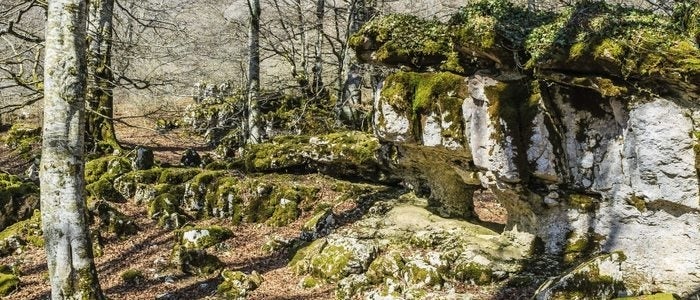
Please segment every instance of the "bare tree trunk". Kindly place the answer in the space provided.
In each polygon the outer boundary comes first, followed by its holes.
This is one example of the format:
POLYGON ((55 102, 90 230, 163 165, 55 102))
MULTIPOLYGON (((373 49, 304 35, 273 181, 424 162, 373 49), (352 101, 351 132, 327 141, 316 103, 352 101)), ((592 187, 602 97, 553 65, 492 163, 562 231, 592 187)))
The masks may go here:
POLYGON ((326 93, 322 78, 323 64, 322 56, 323 36, 323 24, 325 12, 325 0, 316 0, 316 22, 315 26, 316 34, 316 41, 314 46, 315 56, 315 60, 313 70, 313 92, 316 98, 323 98, 327 97, 327 93, 326 93))
POLYGON ((260 36, 260 4, 259 0, 248 0, 248 4, 250 12, 249 43, 248 90, 248 101, 247 110, 248 114, 247 121, 247 132, 246 143, 251 144, 256 144, 261 142, 262 136, 262 131, 260 123, 259 99, 260 79, 260 46, 259 42, 260 36))
POLYGON ((86 0, 53 0, 48 2, 44 83, 44 111, 42 152, 40 172, 42 225, 52 294, 52 299, 104 299, 98 280, 94 264, 91 243, 87 227, 83 181, 84 163, 83 158, 85 110, 86 64, 86 0))
POLYGON ((121 149, 115 134, 113 118, 113 97, 114 81, 111 58, 112 50, 113 18, 114 0, 93 0, 89 2, 88 39, 88 73, 90 77, 88 81, 87 98, 89 109, 86 126, 87 138, 86 142, 87 148, 94 152, 102 153, 121 149))
POLYGON ((344 80, 339 88, 339 98, 336 107, 338 120, 353 124, 357 123, 359 116, 355 107, 361 103, 361 92, 362 76, 360 72, 360 68, 350 50, 347 44, 350 36, 358 31, 363 24, 369 19, 367 4, 365 0, 351 0, 349 9, 348 22, 348 27, 345 39, 343 61, 341 69, 343 70, 341 80, 344 80))

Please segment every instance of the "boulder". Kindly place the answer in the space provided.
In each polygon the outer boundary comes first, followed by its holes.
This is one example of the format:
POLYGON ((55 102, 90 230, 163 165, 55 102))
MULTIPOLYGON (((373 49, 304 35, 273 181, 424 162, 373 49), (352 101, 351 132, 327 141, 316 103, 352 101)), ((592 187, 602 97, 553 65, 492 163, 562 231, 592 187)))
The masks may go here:
POLYGON ((509 231, 499 234, 483 227, 460 220, 442 218, 426 209, 428 200, 413 197, 412 201, 405 200, 411 197, 376 202, 368 211, 369 213, 351 226, 343 227, 328 235, 314 241, 297 252, 289 265, 296 273, 307 276, 301 281, 300 286, 315 286, 317 281, 337 283, 336 296, 342 299, 392 295, 399 298, 424 297, 429 293, 434 297, 443 297, 447 295, 441 287, 459 282, 471 282, 479 284, 488 284, 502 280, 521 271, 526 260, 530 258, 534 243, 534 235, 515 231, 509 231))
POLYGON ((154 155, 152 150, 142 146, 137 146, 135 149, 135 155, 132 161, 132 168, 135 170, 146 170, 152 168, 154 165, 154 155))
POLYGON ((246 299, 249 293, 258 288, 264 280, 260 274, 254 271, 249 275, 239 271, 224 270, 220 273, 223 280, 217 288, 217 292, 222 298, 234 300, 242 299, 246 299))
POLYGON ((200 155, 193 149, 192 148, 188 148, 183 154, 180 160, 180 162, 183 166, 188 167, 200 167, 200 166, 202 162, 200 155))

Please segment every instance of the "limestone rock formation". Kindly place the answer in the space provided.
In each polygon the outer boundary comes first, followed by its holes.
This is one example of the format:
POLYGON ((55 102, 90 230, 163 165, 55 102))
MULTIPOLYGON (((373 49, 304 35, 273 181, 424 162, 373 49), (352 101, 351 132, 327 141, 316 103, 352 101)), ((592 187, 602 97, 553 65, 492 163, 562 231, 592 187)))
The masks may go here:
POLYGON ((699 116, 697 106, 700 95, 700 50, 691 29, 674 27, 674 20, 648 12, 596 2, 583 2, 558 14, 529 12, 502 1, 481 1, 465 8, 448 23, 433 21, 414 21, 408 16, 391 16, 372 20, 350 42, 364 61, 400 68, 381 82, 375 101, 375 131, 380 140, 397 151, 390 162, 400 170, 412 170, 413 175, 404 177, 406 185, 431 198, 431 207, 445 215, 478 218, 473 209, 475 193, 493 195, 508 211, 507 229, 514 228, 536 235, 543 243, 543 253, 560 257, 565 265, 574 266, 596 256, 603 257, 543 286, 537 297, 548 299, 556 292, 566 296, 566 287, 589 287, 578 297, 608 298, 664 291, 686 297, 700 292, 700 280, 696 275, 700 250, 696 243, 700 235, 700 194, 698 182, 699 116), (614 268, 605 267, 604 281, 602 264, 614 256, 614 268), (441 172, 430 172, 438 165, 441 172))

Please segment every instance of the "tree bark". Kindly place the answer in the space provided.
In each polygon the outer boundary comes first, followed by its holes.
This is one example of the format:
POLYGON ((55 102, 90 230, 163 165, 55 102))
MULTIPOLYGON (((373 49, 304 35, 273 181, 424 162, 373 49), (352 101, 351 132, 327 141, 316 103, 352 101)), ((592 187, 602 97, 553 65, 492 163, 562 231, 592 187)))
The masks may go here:
POLYGON ((86 0, 51 0, 48 5, 44 83, 45 85, 42 153, 40 170, 42 226, 44 235, 52 299, 104 299, 99 283, 93 260, 93 254, 87 226, 83 181, 84 163, 83 158, 85 111, 86 63, 86 0))
POLYGON ((342 82, 339 87, 339 94, 338 101, 336 105, 336 112, 338 120, 355 126, 360 117, 356 108, 362 102, 361 95, 362 74, 354 56, 347 45, 350 36, 358 31, 363 24, 370 18, 369 8, 365 0, 351 0, 349 9, 348 22, 348 27, 345 38, 343 61, 341 68, 342 72, 340 78, 342 82))
POLYGON ((313 76, 313 93, 315 98, 325 98, 328 96, 322 79, 323 65, 322 55, 323 37, 323 24, 325 13, 325 0, 316 0, 316 21, 315 25, 316 35, 316 39, 314 47, 315 56, 314 67, 312 68, 313 76))
POLYGON ((113 18, 114 0, 93 0, 89 2, 88 39, 88 72, 89 76, 87 92, 87 100, 89 107, 86 126, 86 148, 95 153, 103 153, 121 149, 115 134, 113 118, 113 101, 114 77, 112 71, 112 63, 111 59, 113 39, 113 18))
POLYGON ((260 38, 260 4, 259 0, 248 0, 248 4, 250 13, 249 36, 248 35, 249 42, 248 90, 247 109, 248 116, 247 119, 247 132, 246 143, 251 144, 257 144, 261 142, 262 138, 262 132, 260 122, 259 98, 260 80, 260 46, 259 42, 260 38))

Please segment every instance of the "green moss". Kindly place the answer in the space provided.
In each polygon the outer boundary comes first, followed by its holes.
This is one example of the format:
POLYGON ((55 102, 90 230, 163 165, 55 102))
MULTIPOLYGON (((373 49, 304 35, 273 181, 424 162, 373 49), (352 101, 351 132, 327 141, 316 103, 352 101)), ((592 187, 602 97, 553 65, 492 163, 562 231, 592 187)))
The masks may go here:
POLYGON ((129 284, 137 284, 145 279, 143 272, 137 269, 129 269, 125 271, 124 270, 120 276, 123 282, 129 284))
POLYGON ((688 35, 674 27, 674 19, 661 16, 652 12, 600 2, 581 2, 576 5, 563 11, 555 21, 536 28, 527 38, 526 47, 532 55, 527 66, 534 67, 576 69, 584 71, 609 74, 615 77, 634 77, 645 76, 642 80, 651 83, 663 80, 670 83, 681 82, 690 82, 700 74, 700 63, 697 58, 700 54, 697 44, 690 40, 688 35))
POLYGON ((476 263, 468 263, 466 264, 461 264, 454 266, 452 271, 455 278, 459 280, 466 281, 472 281, 476 284, 481 285, 490 284, 493 279, 493 271, 486 266, 476 263))
POLYGON ((251 172, 294 171, 317 171, 340 177, 366 178, 376 180, 381 177, 380 168, 376 155, 380 147, 378 140, 374 136, 361 132, 347 131, 312 137, 302 136, 286 136, 276 137, 272 142, 248 146, 245 156, 246 166, 251 172))
POLYGON ((116 202, 120 202, 124 200, 124 198, 114 187, 113 182, 107 179, 103 178, 88 185, 85 188, 89 196, 93 197, 98 200, 102 200, 116 202))
POLYGON ((441 273, 439 269, 424 262, 420 261, 409 261, 405 266, 403 271, 410 284, 415 286, 432 287, 441 285, 444 281, 441 273))
POLYGON ((138 232, 138 228, 133 220, 113 207, 105 201, 99 201, 91 208, 91 212, 99 218, 99 224, 101 228, 105 229, 119 237, 123 237, 127 235, 133 235, 138 232))
POLYGON ((297 202, 284 198, 279 200, 285 199, 286 200, 283 205, 281 202, 275 209, 273 215, 265 223, 272 226, 280 227, 291 223, 297 219, 299 215, 299 211, 297 202))
POLYGON ((4 241, 11 237, 18 237, 27 243, 36 247, 44 247, 44 241, 41 226, 41 214, 39 210, 35 210, 31 218, 16 223, 4 229, 0 234, 0 241, 4 241))
POLYGON ((627 198, 627 203, 635 207, 636 208, 641 212, 643 212, 647 210, 646 205, 646 201, 642 198, 636 195, 632 195, 628 200, 627 198))
POLYGON ((242 220, 242 199, 240 196, 238 185, 240 181, 236 178, 230 177, 226 177, 218 180, 216 190, 209 193, 206 198, 208 210, 212 216, 224 218, 230 218, 234 224, 239 224, 242 220))
POLYGON ((233 236, 233 232, 229 229, 221 226, 213 225, 214 226, 186 228, 179 230, 177 234, 179 238, 181 245, 188 249, 205 249, 220 243, 233 236), (195 240, 187 240, 184 235, 189 232, 193 233, 192 237, 199 237, 195 240))
POLYGON ((0 273, 0 296, 5 297, 7 296, 14 291, 19 287, 20 283, 19 277, 13 274, 0 273))
POLYGON ((288 265, 298 274, 307 274, 324 281, 329 282, 335 282, 348 276, 351 269, 349 265, 350 261, 354 258, 353 252, 341 246, 328 243, 325 239, 320 239, 313 242, 296 253, 288 265))
POLYGON ((131 166, 129 160, 125 158, 116 156, 106 156, 89 161, 85 165, 85 181, 87 185, 98 181, 99 180, 113 181, 117 177, 131 171, 131 166))
POLYGON ((433 73, 420 73, 399 71, 390 75, 386 78, 384 86, 381 93, 382 98, 389 104, 400 111, 408 111, 409 107, 413 113, 420 113, 443 101, 453 98, 461 98, 466 96, 466 89, 465 78, 460 76, 445 72, 433 73))
POLYGON ((312 276, 305 276, 301 281, 300 283, 301 287, 306 288, 313 288, 318 286, 321 285, 321 282, 312 276))
POLYGON ((158 182, 162 184, 181 184, 186 182, 192 179, 199 174, 203 170, 196 168, 167 168, 162 170, 159 177, 158 182))
POLYGON ((349 39, 349 46, 359 52, 363 51, 367 41, 375 47, 373 59, 382 63, 406 62, 418 67, 439 64, 446 60, 454 49, 450 40, 448 27, 444 24, 434 20, 424 20, 414 16, 398 14, 391 14, 380 18, 374 19, 367 23, 354 35, 349 39))
POLYGON ((574 269, 571 273, 566 275, 566 283, 558 285, 551 291, 552 299, 580 299, 603 298, 611 298, 626 290, 624 283, 600 272, 598 265, 606 261, 614 263, 619 263, 627 258, 620 252, 614 252, 609 254, 603 255, 584 264, 574 269))
POLYGON ((314 256, 311 260, 311 266, 312 270, 311 274, 315 277, 333 281, 340 280, 348 275, 348 264, 353 257, 353 253, 343 247, 335 245, 327 245, 319 255, 314 256))
POLYGON ((188 274, 205 275, 210 275, 221 269, 224 265, 217 256, 210 254, 203 250, 189 250, 180 245, 176 244, 173 249, 171 256, 171 262, 181 271, 188 274))
POLYGON ((164 169, 158 168, 154 168, 146 170, 141 170, 133 171, 123 175, 120 179, 126 182, 140 183, 143 184, 153 184, 158 182, 162 172, 164 171, 164 169))
POLYGON ((568 204, 582 211, 590 212, 594 210, 598 201, 599 200, 588 195, 580 194, 571 194, 567 196, 567 200, 568 204))
POLYGON ((511 142, 516 145, 531 135, 532 125, 532 121, 539 111, 538 104, 539 98, 534 98, 530 96, 534 92, 528 91, 528 86, 521 82, 500 82, 494 85, 485 87, 484 91, 486 98, 489 102, 488 111, 492 125, 496 129, 492 133, 492 138, 498 141, 504 141, 507 136, 512 138, 511 142), (526 124, 523 128, 520 124, 526 124))
POLYGON ((390 278, 399 276, 401 271, 405 268, 405 262, 401 253, 395 250, 391 250, 372 261, 368 268, 366 275, 370 283, 377 284, 384 282, 386 278, 390 278))
POLYGON ((0 204, 2 216, 0 224, 0 229, 22 219, 27 218, 32 209, 38 206, 38 198, 39 188, 32 182, 25 181, 16 176, 0 173, 0 204))
POLYGON ((258 288, 262 283, 264 279, 261 275, 254 271, 249 275, 239 271, 225 270, 221 272, 222 282, 217 288, 217 293, 227 299, 242 299, 246 297, 248 293, 258 288))
POLYGON ((15 123, 6 134, 4 140, 5 144, 16 153, 18 153, 23 159, 30 159, 33 153, 33 149, 38 148, 41 141, 41 128, 27 124, 19 123, 15 123))

